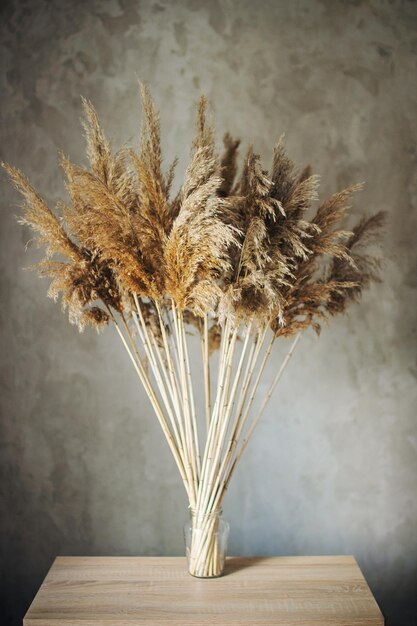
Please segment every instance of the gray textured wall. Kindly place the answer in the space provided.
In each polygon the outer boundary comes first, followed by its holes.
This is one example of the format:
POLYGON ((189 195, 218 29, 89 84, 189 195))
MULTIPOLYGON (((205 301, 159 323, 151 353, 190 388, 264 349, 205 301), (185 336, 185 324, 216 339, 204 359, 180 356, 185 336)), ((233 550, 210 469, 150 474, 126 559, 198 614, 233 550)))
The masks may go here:
MULTIPOLYGON (((384 251, 388 259, 384 284, 367 291, 362 304, 324 330, 319 341, 312 335, 305 336, 234 480, 224 510, 231 523, 231 552, 245 554, 299 554, 354 553, 391 625, 417 624, 417 608, 413 594, 417 587, 416 489, 417 467, 416 394, 416 115, 417 3, 404 1, 266 0, 134 1, 20 1, 3 3, 1 11, 1 157, 21 167, 51 202, 63 191, 56 155, 60 147, 77 160, 84 149, 79 124, 81 93, 94 102, 115 145, 137 134, 139 120, 136 75, 148 83, 161 110, 166 163, 178 153, 182 169, 188 156, 194 102, 205 91, 214 105, 219 132, 229 128, 268 159, 273 140, 285 131, 290 154, 300 163, 312 162, 322 179, 323 195, 362 179, 368 183, 352 211, 387 209, 391 218, 384 251)), ((34 247, 24 248, 30 234, 14 222, 18 198, 2 177, 1 212, 1 488, 2 586, 6 622, 17 625, 56 554, 182 554, 181 526, 186 516, 186 502, 175 468, 144 394, 113 331, 98 336, 91 330, 80 336, 45 293, 47 286, 23 269, 39 257, 34 247)), ((269 369, 270 376, 279 363, 279 349, 269 369)))

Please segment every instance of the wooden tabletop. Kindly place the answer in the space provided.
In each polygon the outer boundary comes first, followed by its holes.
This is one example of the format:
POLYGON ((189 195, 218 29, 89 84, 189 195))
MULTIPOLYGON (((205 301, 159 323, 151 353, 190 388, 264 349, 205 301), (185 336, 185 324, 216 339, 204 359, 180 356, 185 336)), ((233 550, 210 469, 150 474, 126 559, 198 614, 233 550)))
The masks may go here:
POLYGON ((328 626, 384 625, 384 619, 354 558, 350 556, 328 556, 324 557, 233 557, 228 559, 225 574, 222 578, 204 580, 193 578, 187 573, 186 560, 181 557, 57 557, 24 619, 24 626, 131 626, 135 625, 158 626, 204 626, 208 625, 261 626, 328 626))

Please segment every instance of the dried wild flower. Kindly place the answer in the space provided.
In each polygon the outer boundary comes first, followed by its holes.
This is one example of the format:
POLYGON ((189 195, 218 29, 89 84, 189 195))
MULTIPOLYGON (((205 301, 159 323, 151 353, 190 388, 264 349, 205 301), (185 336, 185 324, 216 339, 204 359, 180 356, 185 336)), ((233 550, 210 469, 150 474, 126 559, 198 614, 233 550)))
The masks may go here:
MULTIPOLYGON (((331 196, 314 210, 319 182, 309 166, 299 172, 287 155, 282 138, 274 148, 271 171, 266 170, 250 146, 238 176, 239 141, 226 133, 222 155, 216 151, 213 128, 207 121, 207 101, 201 97, 198 107, 197 130, 192 147, 191 160, 177 195, 170 197, 176 161, 163 173, 159 115, 146 87, 140 87, 144 115, 138 152, 126 146, 113 153, 91 103, 83 99, 85 137, 90 168, 80 167, 61 156, 69 200, 58 204, 53 213, 19 170, 4 164, 12 182, 24 198, 22 222, 34 230, 38 245, 45 248, 45 255, 38 265, 39 274, 51 278, 49 296, 59 298, 80 331, 89 324, 98 329, 111 322, 116 329, 153 406, 184 483, 191 507, 207 517, 220 506, 235 468, 260 417, 295 348, 301 332, 311 326, 319 333, 322 321, 345 310, 372 281, 379 281, 380 260, 364 248, 378 240, 385 218, 382 212, 364 218, 350 230, 340 225, 346 215, 350 198, 362 186, 356 185, 331 196), (186 328, 193 328, 201 341, 205 398, 206 440, 203 455, 201 451, 186 328), (252 418, 254 397, 276 337, 296 336, 257 414, 252 418), (219 355, 216 380, 210 357, 216 349, 219 355)), ((210 525, 200 529, 202 539, 192 548, 191 571, 201 576, 216 575, 219 561, 210 525)))

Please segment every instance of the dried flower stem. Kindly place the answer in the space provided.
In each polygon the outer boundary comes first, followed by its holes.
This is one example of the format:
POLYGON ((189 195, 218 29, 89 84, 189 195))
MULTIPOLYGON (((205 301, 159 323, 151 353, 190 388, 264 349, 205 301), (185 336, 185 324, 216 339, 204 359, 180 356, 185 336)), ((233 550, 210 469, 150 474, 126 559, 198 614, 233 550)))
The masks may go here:
POLYGON ((203 317, 203 332, 200 334, 202 347, 202 351, 204 374, 205 398, 206 422, 206 432, 208 433, 211 415, 211 398, 210 375, 209 349, 208 328, 208 313, 206 312, 203 317))
MULTIPOLYGON (((242 414, 250 384, 256 365, 260 353, 266 336, 266 329, 259 330, 256 339, 253 345, 248 359, 245 373, 243 378, 239 401, 234 420, 230 433, 230 437, 222 463, 217 475, 217 478, 213 488, 211 498, 207 509, 212 509, 218 492, 222 490, 222 486, 226 481, 233 453, 238 443, 243 426, 242 419, 242 414)), ((269 355, 270 351, 266 353, 269 355)))
POLYGON ((196 460, 196 456, 193 438, 193 428, 190 407, 189 393, 183 342, 183 338, 180 329, 180 322, 175 305, 172 302, 172 309, 177 343, 179 355, 180 373, 180 386, 183 403, 183 419, 185 435, 187 464, 192 482, 193 501, 194 503, 197 495, 198 485, 197 469, 196 460))
MULTIPOLYGON (((230 418, 235 400, 237 388, 240 381, 246 353, 252 327, 253 319, 249 324, 245 329, 245 337, 243 346, 233 385, 229 397, 225 397, 220 422, 220 428, 216 438, 214 456, 211 465, 211 469, 208 480, 207 487, 202 504, 202 510, 209 508, 208 504, 214 488, 216 472, 219 473, 221 453, 227 431, 229 427, 230 418)), ((231 371, 232 360, 231 358, 227 368, 229 375, 231 371)))
MULTIPOLYGON (((250 437, 263 414, 264 411, 289 361, 294 351, 301 336, 301 333, 299 332, 292 343, 290 349, 286 355, 281 366, 276 375, 271 385, 259 411, 256 417, 253 421, 244 439, 241 447, 235 459, 229 472, 227 480, 226 480, 224 489, 227 489, 236 466, 243 454, 249 441, 250 437)), ((258 378, 256 388, 259 383, 259 376, 258 378)))
POLYGON ((178 419, 180 415, 178 404, 176 404, 171 388, 169 385, 166 370, 163 366, 160 356, 159 351, 156 346, 150 339, 141 308, 135 293, 134 298, 137 311, 133 311, 133 317, 146 354, 149 361, 159 390, 172 426, 174 439, 178 449, 179 454, 184 465, 184 456, 183 441, 178 431, 175 417, 172 411, 171 404, 172 403, 178 419), (171 403, 167 396, 166 389, 171 397, 171 403), (155 357, 156 352, 159 359, 159 366, 155 357), (162 371, 165 380, 164 382, 161 376, 162 371), (139 317, 140 325, 138 321, 139 317))
POLYGON ((184 409, 180 395, 179 385, 177 382, 177 378, 167 337, 160 307, 156 302, 157 310, 165 352, 165 360, 167 364, 169 377, 171 382, 171 393, 176 408, 183 450, 185 471, 187 478, 189 500, 192 507, 195 507, 196 503, 195 481, 193 475, 194 474, 188 446, 186 431, 188 431, 187 426, 185 422, 184 409))
POLYGON ((190 367, 189 354, 185 328, 184 324, 183 315, 181 312, 179 315, 179 323, 184 356, 185 357, 186 379, 189 392, 190 402, 190 407, 192 426, 192 433, 193 447, 195 454, 197 463, 196 472, 195 471, 197 481, 196 486, 198 490, 198 482, 201 471, 201 460, 199 448, 198 432, 197 425, 195 403, 191 372, 190 367))
POLYGON ((167 423, 162 409, 155 394, 151 384, 147 376, 140 359, 135 358, 134 354, 130 348, 115 318, 112 315, 112 320, 126 350, 129 356, 141 382, 146 391, 162 429, 166 438, 179 470, 187 493, 190 498, 190 486, 185 474, 184 467, 175 442, 173 438, 167 423))

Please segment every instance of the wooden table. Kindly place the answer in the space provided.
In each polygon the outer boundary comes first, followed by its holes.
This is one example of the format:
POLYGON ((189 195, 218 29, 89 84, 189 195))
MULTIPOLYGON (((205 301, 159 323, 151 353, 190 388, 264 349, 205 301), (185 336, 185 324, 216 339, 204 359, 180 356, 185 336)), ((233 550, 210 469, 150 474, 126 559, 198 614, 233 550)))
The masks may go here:
POLYGON ((57 557, 24 619, 24 626, 131 626, 135 625, 160 626, 204 626, 208 625, 261 626, 277 625, 288 626, 333 626, 384 625, 384 619, 354 558, 350 556, 328 556, 324 557, 266 557, 252 558, 236 557, 228 559, 225 575, 219 579, 202 580, 191 577, 187 572, 185 558, 175 557, 57 557))

